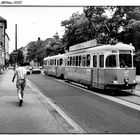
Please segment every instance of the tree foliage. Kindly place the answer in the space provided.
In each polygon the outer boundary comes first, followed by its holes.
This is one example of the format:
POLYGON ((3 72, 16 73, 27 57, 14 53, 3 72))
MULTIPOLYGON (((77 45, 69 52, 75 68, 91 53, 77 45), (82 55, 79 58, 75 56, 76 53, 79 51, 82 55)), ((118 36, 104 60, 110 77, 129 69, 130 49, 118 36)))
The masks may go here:
POLYGON ((65 48, 68 49, 72 45, 83 42, 93 39, 97 39, 98 43, 105 44, 107 44, 116 39, 125 43, 132 43, 138 50, 139 44, 139 35, 140 29, 139 31, 140 21, 139 23, 140 17, 140 8, 135 6, 87 6, 89 7, 84 7, 84 14, 74 13, 69 20, 62 21, 61 26, 65 26, 65 32, 63 38, 63 43, 66 44, 65 48))
POLYGON ((29 43, 28 45, 29 45, 28 49, 27 58, 28 61, 32 61, 32 60, 36 62, 41 63, 45 55, 44 50, 43 44, 42 46, 43 41, 37 40, 39 41, 34 41, 29 43))
POLYGON ((14 50, 10 55, 9 63, 12 65, 15 65, 17 63, 18 65, 19 62, 23 62, 24 60, 23 51, 22 53, 21 49, 16 50, 18 51, 14 50))
POLYGON ((69 46, 79 43, 83 42, 88 40, 87 31, 89 31, 90 32, 87 27, 87 23, 86 25, 87 20, 84 15, 84 14, 74 13, 69 20, 62 21, 61 26, 64 26, 65 28, 65 33, 62 40, 63 44, 68 44, 64 47, 67 47, 64 49, 68 49, 69 47, 69 46))
POLYGON ((28 47, 27 60, 31 62, 32 61, 36 62, 41 65, 42 65, 42 64, 44 57, 55 55, 59 54, 60 53, 64 53, 64 48, 61 42, 61 41, 57 35, 55 38, 51 38, 47 39, 44 41, 39 40, 30 42, 28 45, 28 47))

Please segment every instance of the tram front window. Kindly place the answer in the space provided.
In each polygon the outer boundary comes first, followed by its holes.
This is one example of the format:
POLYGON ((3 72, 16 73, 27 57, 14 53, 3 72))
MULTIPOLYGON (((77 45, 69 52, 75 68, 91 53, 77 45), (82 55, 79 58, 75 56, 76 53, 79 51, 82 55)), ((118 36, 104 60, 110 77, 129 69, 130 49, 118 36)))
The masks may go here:
POLYGON ((132 67, 132 58, 131 54, 119 54, 119 59, 120 67, 123 68, 128 67, 132 67))

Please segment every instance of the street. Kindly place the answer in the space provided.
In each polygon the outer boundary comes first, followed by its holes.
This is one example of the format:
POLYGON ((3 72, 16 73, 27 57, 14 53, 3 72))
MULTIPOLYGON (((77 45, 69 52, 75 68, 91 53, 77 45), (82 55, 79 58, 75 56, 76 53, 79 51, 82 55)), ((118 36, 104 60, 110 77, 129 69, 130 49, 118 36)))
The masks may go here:
POLYGON ((93 90, 91 91, 81 87, 66 83, 64 80, 56 79, 57 78, 47 76, 43 74, 32 74, 27 76, 28 80, 24 99, 23 106, 19 108, 16 92, 15 83, 11 82, 14 70, 10 69, 5 71, 3 75, 1 75, 0 79, 0 108, 1 112, 0 119, 0 134, 64 134, 76 134, 74 133, 83 134, 140 134, 140 105, 139 88, 139 84, 136 89, 136 94, 132 94, 124 92, 120 93, 117 95, 111 95, 103 91, 102 92, 93 90))
MULTIPOLYGON (((46 97, 48 97, 58 106, 71 118, 88 133, 99 133, 97 134, 104 133, 113 133, 118 134, 123 133, 121 134, 134 133, 140 133, 140 112, 137 110, 133 108, 125 106, 121 104, 101 97, 95 94, 92 94, 89 92, 69 85, 54 78, 46 76, 42 74, 30 75, 29 74, 28 79, 32 82, 33 82, 46 97)), ((104 93, 99 93, 102 94, 106 94, 104 93)), ((94 90, 93 93, 95 92, 94 90)))

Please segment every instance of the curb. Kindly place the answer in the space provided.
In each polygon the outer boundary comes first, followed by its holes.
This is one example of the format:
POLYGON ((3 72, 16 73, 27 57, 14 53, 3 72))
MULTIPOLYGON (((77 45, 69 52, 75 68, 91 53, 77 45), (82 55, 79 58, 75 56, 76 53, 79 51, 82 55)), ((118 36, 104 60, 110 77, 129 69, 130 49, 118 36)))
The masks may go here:
POLYGON ((55 109, 66 122, 71 126, 72 126, 72 127, 76 132, 76 133, 80 134, 84 134, 88 133, 83 130, 85 129, 83 129, 75 122, 61 110, 51 99, 47 97, 39 90, 37 86, 27 79, 27 84, 33 92, 34 92, 38 93, 40 97, 44 99, 51 107, 55 109))

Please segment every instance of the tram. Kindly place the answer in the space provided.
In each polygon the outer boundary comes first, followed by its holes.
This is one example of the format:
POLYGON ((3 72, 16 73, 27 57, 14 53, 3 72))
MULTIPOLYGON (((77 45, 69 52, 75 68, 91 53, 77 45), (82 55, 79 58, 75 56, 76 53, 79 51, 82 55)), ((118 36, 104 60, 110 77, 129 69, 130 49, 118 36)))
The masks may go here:
MULTIPOLYGON (((60 56, 63 61, 63 72, 58 75, 63 75, 65 80, 70 81, 72 81, 88 86, 88 88, 93 88, 91 87, 102 89, 134 89, 136 85, 137 84, 135 79, 136 75, 136 69, 134 66, 134 56, 135 50, 133 46, 131 45, 120 43, 115 44, 117 45, 98 45, 95 40, 91 40, 91 41, 86 42, 72 46, 71 45, 69 52, 60 56)), ((56 57, 60 57, 58 56, 54 56, 50 58, 49 57, 44 59, 50 62, 50 59, 57 60, 56 57)), ((57 69, 52 67, 54 67, 54 66, 50 64, 50 69, 54 69, 54 73, 55 73, 56 77, 58 76, 56 71, 57 69)), ((47 72, 49 75, 49 71, 47 68, 47 72)))
POLYGON ((64 58, 65 54, 60 54, 58 55, 52 56, 44 58, 44 73, 47 75, 56 76, 54 77, 60 78, 64 78, 64 74, 65 62, 65 56, 64 58))

